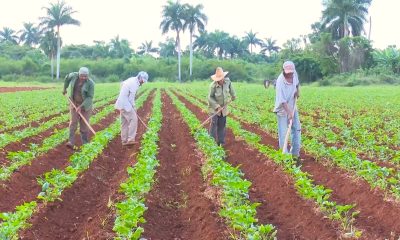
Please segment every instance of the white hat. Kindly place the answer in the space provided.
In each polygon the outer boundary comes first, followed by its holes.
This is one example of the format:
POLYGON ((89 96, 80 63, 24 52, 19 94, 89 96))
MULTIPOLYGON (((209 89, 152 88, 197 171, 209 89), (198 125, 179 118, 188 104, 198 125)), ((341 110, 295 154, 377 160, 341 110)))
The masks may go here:
POLYGON ((79 70, 79 75, 83 75, 81 74, 88 75, 89 73, 89 69, 86 67, 81 67, 79 70))
POLYGON ((148 81, 148 77, 149 77, 147 73, 148 72, 140 71, 137 76, 137 78, 141 78, 144 82, 147 82, 148 81))
POLYGON ((286 74, 290 73, 294 73, 295 71, 295 64, 291 61, 285 61, 283 64, 283 69, 286 74))

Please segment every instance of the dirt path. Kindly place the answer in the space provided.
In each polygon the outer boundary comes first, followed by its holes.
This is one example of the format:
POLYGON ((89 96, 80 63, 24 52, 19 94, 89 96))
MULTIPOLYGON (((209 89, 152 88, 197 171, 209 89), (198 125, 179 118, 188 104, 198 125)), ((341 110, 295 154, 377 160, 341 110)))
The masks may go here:
MULTIPOLYGON (((290 178, 275 164, 271 160, 267 159, 257 151, 251 148, 243 141, 236 138, 229 129, 227 132, 225 149, 227 153, 227 161, 235 166, 240 166, 245 178, 252 182, 252 186, 250 190, 250 201, 262 203, 257 209, 257 217, 261 223, 270 223, 277 227, 278 231, 278 239, 335 239, 339 238, 339 234, 334 223, 324 218, 324 216, 315 210, 315 204, 309 201, 304 200, 298 195, 291 178, 290 178)), ((179 99, 201 120, 205 119, 209 116, 180 96, 179 99)))
POLYGON ((12 92, 25 91, 41 90, 55 88, 53 87, 0 87, 0 93, 12 92))
POLYGON ((145 218, 147 223, 143 226, 145 230, 143 237, 147 239, 227 239, 228 237, 225 226, 218 214, 218 208, 215 204, 216 200, 212 199, 208 199, 205 195, 206 186, 201 173, 201 157, 197 151, 194 139, 191 137, 189 128, 184 122, 178 111, 174 106, 171 99, 164 93, 162 98, 163 104, 163 123, 160 134, 160 150, 157 158, 160 162, 156 175, 156 183, 149 194, 146 198, 146 205, 148 209, 145 214, 145 218))
MULTIPOLYGON (((87 238, 92 239, 112 239, 113 235, 111 228, 107 230, 107 226, 114 223, 113 215, 107 205, 118 193, 120 183, 127 177, 126 168, 134 164, 136 154, 139 150, 140 144, 135 145, 131 147, 122 146, 119 134, 115 139, 114 138, 100 156, 93 162, 88 170, 83 173, 71 188, 65 190, 61 196, 62 201, 50 202, 47 207, 40 210, 31 220, 32 227, 25 231, 20 235, 22 239, 83 239, 87 238)), ((150 97, 138 111, 139 116, 141 116, 147 121, 151 112, 152 104, 152 97, 150 97)), ((140 123, 139 125, 136 140, 139 141, 145 129, 140 123)))

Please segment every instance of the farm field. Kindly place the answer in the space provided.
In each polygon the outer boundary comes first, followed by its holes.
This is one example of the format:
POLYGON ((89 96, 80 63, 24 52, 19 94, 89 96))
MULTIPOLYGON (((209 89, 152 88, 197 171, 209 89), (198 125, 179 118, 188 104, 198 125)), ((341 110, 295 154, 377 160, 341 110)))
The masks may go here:
POLYGON ((90 121, 96 132, 89 143, 73 151, 64 146, 67 141, 69 116, 67 102, 61 93, 61 86, 53 85, 49 88, 39 85, 32 88, 0 86, 0 239, 252 239, 385 239, 396 240, 400 238, 400 104, 400 87, 302 87, 298 106, 302 128, 302 163, 299 167, 278 149, 276 118, 272 111, 275 94, 273 87, 266 89, 260 85, 233 82, 238 98, 231 104, 227 124, 227 139, 224 148, 218 146, 207 133, 208 124, 201 128, 200 124, 208 117, 207 106, 208 82, 188 84, 149 83, 140 88, 136 100, 137 113, 148 126, 139 123, 136 146, 131 147, 121 146, 119 113, 113 107, 119 91, 119 84, 96 84, 93 115, 90 121))

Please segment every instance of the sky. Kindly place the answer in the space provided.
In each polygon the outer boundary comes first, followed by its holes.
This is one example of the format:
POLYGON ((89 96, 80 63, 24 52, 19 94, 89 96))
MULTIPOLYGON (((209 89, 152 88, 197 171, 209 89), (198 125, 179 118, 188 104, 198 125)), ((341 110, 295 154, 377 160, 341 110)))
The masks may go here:
MULTIPOLYGON (((261 39, 270 38, 277 40, 277 45, 282 46, 288 39, 295 38, 311 33, 311 24, 320 21, 322 9, 322 0, 181 0, 180 3, 203 4, 205 13, 208 17, 207 31, 220 30, 241 37, 251 30, 261 39)), ((173 33, 162 35, 160 28, 162 6, 166 4, 167 0, 101 0, 97 1, 91 0, 66 0, 67 4, 77 11, 73 16, 81 22, 81 26, 65 26, 60 29, 64 44, 84 44, 93 45, 94 39, 108 42, 117 35, 130 42, 131 48, 136 49, 143 42, 153 40, 153 46, 158 46, 158 42, 164 42, 167 37, 175 37, 173 33)), ((372 21, 371 39, 375 48, 383 49, 390 45, 400 46, 400 31, 393 29, 400 21, 400 15, 398 11, 400 4, 400 0, 373 0, 369 10, 372 21)), ((9 27, 15 30, 21 30, 24 22, 38 23, 41 16, 45 16, 46 12, 43 8, 55 0, 0 0, 0 28, 9 27)), ((183 48, 189 43, 189 36, 187 32, 181 39, 183 48)), ((365 26, 367 36, 370 27, 368 22, 365 26)))

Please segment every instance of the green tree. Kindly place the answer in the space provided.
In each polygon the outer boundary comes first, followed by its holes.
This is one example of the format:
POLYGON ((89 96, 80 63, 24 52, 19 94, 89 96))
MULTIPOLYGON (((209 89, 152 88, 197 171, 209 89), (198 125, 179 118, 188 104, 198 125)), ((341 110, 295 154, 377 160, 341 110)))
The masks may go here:
POLYGON ((246 32, 246 34, 244 38, 245 42, 250 46, 250 52, 252 55, 253 51, 253 46, 262 46, 262 40, 256 37, 257 33, 253 33, 252 30, 250 32, 246 32))
POLYGON ((185 16, 183 28, 185 29, 189 29, 190 37, 190 42, 189 46, 190 50, 190 72, 189 74, 191 78, 192 74, 193 52, 193 35, 196 29, 197 29, 201 32, 205 30, 205 25, 207 22, 207 16, 202 12, 204 7, 200 4, 194 6, 187 4, 185 4, 185 16))
POLYGON ((152 46, 153 42, 151 41, 146 41, 140 45, 138 48, 139 51, 137 53, 141 55, 146 54, 146 55, 152 53, 156 53, 158 52, 158 48, 152 46))
POLYGON ((162 20, 160 24, 160 27, 162 31, 162 34, 166 34, 171 30, 176 32, 176 46, 178 50, 178 79, 181 83, 181 53, 180 36, 180 32, 184 30, 183 26, 185 17, 184 5, 177 1, 175 2, 169 0, 166 5, 163 6, 162 13, 162 20))
POLYGON ((210 58, 214 57, 214 53, 211 45, 210 44, 210 34, 206 31, 204 31, 199 34, 200 35, 195 35, 195 40, 193 43, 193 49, 194 49, 200 52, 205 56, 209 58, 210 58))
POLYGON ((125 39, 119 39, 119 35, 118 34, 115 38, 111 39, 110 44, 110 56, 114 58, 122 58, 129 59, 132 55, 133 51, 130 47, 129 41, 125 39))
POLYGON ((373 56, 374 60, 377 64, 386 68, 388 68, 395 73, 399 74, 400 72, 400 50, 396 49, 396 47, 394 46, 390 46, 383 50, 377 50, 373 52, 373 56))
POLYGON ((334 39, 340 39, 349 36, 351 32, 353 36, 360 36, 363 29, 363 24, 367 21, 366 17, 368 14, 368 8, 370 5, 372 0, 323 0, 323 5, 324 9, 322 13, 322 27, 328 29, 332 34, 334 39))
POLYGON ((159 52, 161 57, 168 57, 177 56, 176 47, 175 42, 173 38, 167 38, 166 42, 162 43, 159 43, 159 52))
POLYGON ((360 68, 368 68, 372 66, 373 62, 373 58, 372 54, 373 50, 371 44, 369 40, 363 37, 346 37, 339 40, 338 46, 339 45, 338 57, 339 55, 340 71, 341 73, 346 72, 353 71, 360 68))
POLYGON ((209 38, 209 47, 212 51, 213 53, 216 52, 220 60, 221 59, 222 59, 225 53, 226 56, 227 52, 228 44, 230 36, 229 34, 223 31, 217 30, 214 32, 210 33, 209 38))
POLYGON ((0 32, 0 42, 8 42, 14 44, 18 44, 18 39, 19 39, 16 33, 13 29, 7 27, 3 27, 3 28, 0 32))
POLYGON ((72 14, 77 13, 63 1, 59 1, 56 3, 50 3, 50 7, 43 7, 46 11, 47 16, 41 18, 41 25, 47 28, 52 29, 56 28, 57 42, 57 79, 59 79, 60 71, 60 66, 61 42, 60 30, 61 26, 66 25, 75 25, 79 26, 81 22, 71 17, 72 14))
POLYGON ((28 22, 23 24, 24 28, 24 29, 20 31, 21 35, 20 36, 20 42, 23 42, 24 45, 29 46, 31 47, 36 45, 39 44, 40 38, 40 32, 38 27, 35 27, 33 23, 28 22))
MULTIPOLYGON (((42 38, 40 39, 39 46, 50 60, 51 64, 51 72, 52 80, 54 77, 54 57, 55 59, 58 43, 58 39, 56 33, 52 30, 48 30, 50 31, 45 32, 42 38)), ((60 41, 60 47, 62 43, 62 42, 61 38, 60 41)))
POLYGON ((262 42, 261 48, 262 46, 261 53, 264 54, 267 52, 268 52, 268 56, 271 56, 274 52, 277 53, 280 49, 280 47, 276 45, 276 40, 274 40, 271 38, 266 38, 264 42, 262 42))
POLYGON ((105 57, 109 56, 109 52, 110 46, 103 41, 100 41, 94 40, 95 46, 93 48, 93 53, 92 57, 95 59, 102 58, 107 58, 105 57))
POLYGON ((248 55, 249 55, 248 46, 248 45, 244 40, 240 40, 238 37, 234 36, 233 37, 229 37, 227 40, 226 53, 230 55, 230 58, 243 58, 248 55))

